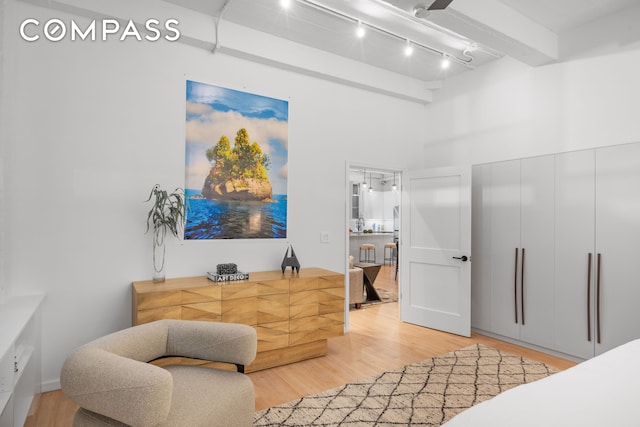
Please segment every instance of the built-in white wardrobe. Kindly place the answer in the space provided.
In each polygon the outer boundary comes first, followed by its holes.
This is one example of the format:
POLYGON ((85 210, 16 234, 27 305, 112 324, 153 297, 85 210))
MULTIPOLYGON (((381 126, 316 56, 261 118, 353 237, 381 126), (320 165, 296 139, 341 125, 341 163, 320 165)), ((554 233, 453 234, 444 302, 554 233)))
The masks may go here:
POLYGON ((585 359, 640 336, 640 143, 636 143, 473 166, 472 283, 472 327, 478 331, 585 359))

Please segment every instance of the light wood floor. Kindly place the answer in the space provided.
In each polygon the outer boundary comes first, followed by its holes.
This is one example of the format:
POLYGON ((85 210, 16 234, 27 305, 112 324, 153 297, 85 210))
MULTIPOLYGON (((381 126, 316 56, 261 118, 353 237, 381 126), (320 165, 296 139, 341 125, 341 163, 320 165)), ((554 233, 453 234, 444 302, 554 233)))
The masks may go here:
MULTIPOLYGON (((350 312, 350 332, 344 336, 330 339, 327 356, 248 374, 254 384, 256 400, 256 410, 259 410, 386 371, 477 343, 494 347, 563 369, 573 366, 573 362, 476 334, 468 338, 445 333, 405 323, 399 322, 399 307, 397 303, 370 305, 350 312)), ((67 427, 72 425, 72 417, 77 407, 59 391, 40 394, 34 401, 25 427, 67 427)), ((383 270, 379 276, 385 278, 383 270)))

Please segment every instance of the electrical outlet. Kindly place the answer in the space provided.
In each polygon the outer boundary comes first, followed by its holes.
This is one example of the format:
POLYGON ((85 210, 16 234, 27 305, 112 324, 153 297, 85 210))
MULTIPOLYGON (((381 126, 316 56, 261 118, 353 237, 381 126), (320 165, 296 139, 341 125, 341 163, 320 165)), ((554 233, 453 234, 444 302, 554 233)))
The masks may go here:
POLYGON ((320 242, 323 243, 328 243, 329 241, 329 233, 325 231, 321 231, 320 234, 320 242))

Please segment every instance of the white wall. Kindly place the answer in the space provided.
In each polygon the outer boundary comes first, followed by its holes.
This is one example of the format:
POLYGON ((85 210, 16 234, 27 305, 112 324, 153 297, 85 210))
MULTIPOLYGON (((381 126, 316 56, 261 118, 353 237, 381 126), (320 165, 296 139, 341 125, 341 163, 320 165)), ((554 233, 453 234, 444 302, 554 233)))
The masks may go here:
POLYGON ((639 141, 640 137, 640 121, 637 114, 640 95, 640 43, 619 49, 609 50, 607 54, 586 55, 581 59, 541 67, 533 68, 508 58, 504 58, 478 70, 450 79, 436 95, 426 114, 427 138, 424 147, 425 164, 429 166, 460 165, 474 164, 639 141))
MULTIPOLYGON (((6 115, 0 137, 5 146, 7 213, 3 228, 8 234, 7 281, 13 295, 46 291, 43 319, 43 389, 56 388, 62 362, 72 348, 104 334, 131 325, 131 281, 151 279, 151 237, 144 234, 147 205, 143 203, 154 183, 169 187, 184 186, 185 79, 190 79, 290 101, 288 239, 193 242, 171 241, 167 249, 167 277, 201 275, 220 262, 235 262, 245 271, 278 269, 288 242, 294 246, 303 267, 317 266, 343 272, 346 258, 345 169, 346 162, 414 167, 420 166, 420 140, 424 140, 423 105, 217 53, 180 43, 110 42, 25 42, 18 38, 18 23, 31 16, 44 21, 53 17, 84 22, 81 18, 9 0, 2 26, 6 43, 3 109, 6 115), (330 243, 320 243, 319 231, 329 231, 330 243), (389 140, 395 140, 393 151, 387 150, 389 140)), ((268 46, 281 56, 292 48, 290 42, 274 39, 268 46)), ((256 34, 246 30, 246 38, 256 34)))
MULTIPOLYGON (((4 301, 6 296, 9 292, 9 289, 6 278, 6 264, 8 241, 7 243, 6 228, 4 225, 7 221, 6 214, 6 200, 5 179, 6 171, 5 160, 6 156, 5 152, 6 146, 5 139, 2 131, 6 126, 6 111, 8 107, 5 102, 1 101, 5 99, 5 63, 4 54, 5 48, 4 35, 4 31, 0 31, 0 305, 4 301)), ((0 22, 4 22, 5 12, 5 7, 4 2, 0 1, 0 22)))

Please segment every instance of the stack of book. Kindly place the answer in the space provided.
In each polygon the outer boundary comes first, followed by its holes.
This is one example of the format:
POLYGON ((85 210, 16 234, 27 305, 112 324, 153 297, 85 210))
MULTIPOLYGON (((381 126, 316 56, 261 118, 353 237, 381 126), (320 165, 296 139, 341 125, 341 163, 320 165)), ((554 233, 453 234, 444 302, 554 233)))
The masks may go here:
POLYGON ((209 279, 215 282, 235 281, 240 280, 246 280, 249 278, 249 274, 240 272, 237 271, 237 265, 233 263, 227 263, 223 264, 218 264, 216 272, 208 272, 207 275, 209 279))
POLYGON ((249 279, 249 274, 240 272, 235 273, 231 274, 218 274, 215 272, 207 272, 207 278, 215 282, 236 281, 241 280, 245 280, 249 279))

